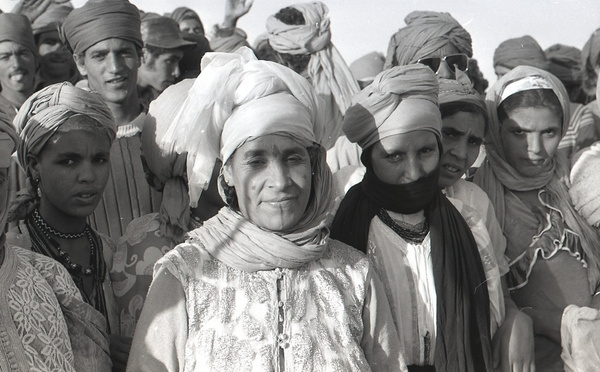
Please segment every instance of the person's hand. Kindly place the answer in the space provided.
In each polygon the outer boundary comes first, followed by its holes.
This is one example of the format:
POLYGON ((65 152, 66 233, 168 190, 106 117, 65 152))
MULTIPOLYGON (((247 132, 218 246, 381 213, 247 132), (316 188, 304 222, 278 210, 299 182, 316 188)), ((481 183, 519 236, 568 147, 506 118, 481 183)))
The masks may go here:
POLYGON ((53 2, 52 0, 21 0, 14 6, 11 12, 14 13, 22 14, 28 17, 31 22, 32 22, 42 14, 46 11, 53 2))
POLYGON ((507 307, 507 311, 506 318, 495 335, 492 343, 493 351, 493 364, 495 371, 506 372, 535 372, 534 343, 533 323, 529 316, 515 308, 507 307))
POLYGON ((600 183, 600 142, 597 142, 582 152, 578 159, 574 163, 571 170, 570 177, 571 186, 569 190, 569 194, 574 207, 581 216, 592 226, 600 226, 600 189, 598 186, 600 183))
POLYGON ((223 28, 231 28, 236 27, 237 20, 243 16, 248 13, 253 4, 253 0, 226 0, 225 17, 224 21, 222 25, 223 28))
POLYGON ((130 337, 110 334, 110 353, 113 364, 112 372, 125 372, 130 351, 131 347, 132 338, 130 337))

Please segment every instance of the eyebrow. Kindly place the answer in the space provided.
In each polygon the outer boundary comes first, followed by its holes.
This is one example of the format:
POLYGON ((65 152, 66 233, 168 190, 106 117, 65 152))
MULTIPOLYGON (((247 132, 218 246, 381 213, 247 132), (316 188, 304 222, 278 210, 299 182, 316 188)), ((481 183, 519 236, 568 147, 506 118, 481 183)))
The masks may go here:
POLYGON ((466 134, 466 131, 461 131, 454 128, 442 128, 442 132, 443 132, 455 135, 462 136, 466 134))

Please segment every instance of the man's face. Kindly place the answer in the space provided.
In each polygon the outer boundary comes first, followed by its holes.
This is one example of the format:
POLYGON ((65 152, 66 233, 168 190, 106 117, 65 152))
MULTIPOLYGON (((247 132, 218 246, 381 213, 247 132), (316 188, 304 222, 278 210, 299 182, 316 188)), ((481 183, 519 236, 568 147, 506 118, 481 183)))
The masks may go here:
POLYGON ((62 42, 57 31, 53 29, 53 31, 44 32, 40 34, 37 44, 38 48, 38 52, 40 56, 41 68, 46 75, 59 77, 64 76, 69 74, 74 66, 73 60, 69 52, 62 42))
POLYGON ((179 49, 173 49, 159 55, 155 55, 145 50, 144 55, 143 62, 140 68, 140 76, 144 81, 144 83, 150 86, 154 89, 160 92, 164 91, 166 88, 175 83, 176 79, 180 76, 179 62, 183 56, 183 50, 179 49))
POLYGON ((23 45, 12 41, 4 41, 0 43, 0 85, 3 90, 24 93, 30 93, 34 90, 34 85, 36 65, 36 58, 34 54, 30 49, 23 45))
POLYGON ((137 82, 137 74, 140 63, 140 58, 133 42, 116 38, 112 38, 97 43, 86 50, 82 56, 75 55, 75 60, 79 70, 82 75, 87 77, 90 89, 98 93, 110 103, 123 103, 133 94, 137 94, 136 86, 137 82))

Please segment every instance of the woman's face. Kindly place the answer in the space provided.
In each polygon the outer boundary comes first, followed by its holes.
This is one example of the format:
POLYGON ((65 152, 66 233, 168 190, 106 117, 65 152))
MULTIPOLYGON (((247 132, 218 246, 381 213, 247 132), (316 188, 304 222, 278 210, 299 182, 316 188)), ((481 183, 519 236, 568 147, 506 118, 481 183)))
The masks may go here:
POLYGON ((531 177, 539 175, 545 168, 546 164, 551 160, 556 151, 561 138, 561 118, 546 107, 527 107, 516 109, 509 113, 507 118, 501 124, 500 134, 506 161, 522 175, 531 177))
POLYGON ((378 179, 386 183, 395 185, 406 184, 413 182, 432 172, 437 166, 440 159, 438 146, 435 134, 429 131, 418 130, 409 133, 396 135, 385 138, 374 144, 371 156, 373 170, 378 179))
POLYGON ((311 192, 311 163, 308 150, 303 146, 289 137, 271 134, 256 138, 246 142, 236 150, 231 160, 224 168, 223 172, 226 183, 235 188, 241 214, 258 226, 264 229, 277 232, 283 232, 294 228, 303 216, 308 204, 311 192))
POLYGON ((485 120, 483 114, 462 111, 464 112, 458 112, 450 116, 443 118, 442 135, 442 142, 444 151, 440 161, 440 174, 439 185, 444 188, 452 185, 458 181, 472 165, 478 157, 481 144, 482 144, 485 132, 485 120))
MULTIPOLYGON (((101 199, 110 173, 110 167, 109 163, 111 146, 108 136, 97 130, 92 131, 76 129, 66 132, 57 132, 46 144, 40 154, 29 158, 32 177, 40 180, 39 187, 42 194, 40 202, 40 208, 46 218, 61 217, 77 218, 86 217, 92 213, 101 199)), ((92 120, 88 118, 79 117, 68 120, 92 120)))

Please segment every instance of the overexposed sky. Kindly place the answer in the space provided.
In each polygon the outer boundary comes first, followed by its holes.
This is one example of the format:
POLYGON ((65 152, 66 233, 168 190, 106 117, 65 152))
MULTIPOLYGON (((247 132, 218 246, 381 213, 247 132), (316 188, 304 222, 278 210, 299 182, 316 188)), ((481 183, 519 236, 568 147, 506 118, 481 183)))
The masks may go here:
MULTIPOLYGON (((474 57, 478 59, 479 65, 491 85, 496 80, 493 72, 492 61, 494 49, 504 40, 529 34, 535 38, 544 49, 556 43, 574 46, 581 49, 593 31, 600 26, 600 0, 368 0, 323 0, 329 8, 332 31, 332 40, 348 64, 371 51, 386 53, 388 42, 392 34, 405 25, 404 17, 413 10, 429 10, 449 12, 468 30, 473 39, 474 57)), ((211 25, 221 21, 224 14, 225 0, 129 0, 143 10, 161 13, 168 12, 179 6, 187 6, 197 11, 207 30, 211 25)), ((251 44, 264 31, 267 17, 283 7, 303 1, 293 0, 256 0, 250 12, 240 20, 238 26, 246 31, 251 44)), ((18 0, 0 0, 0 10, 10 11, 18 0)), ((80 7, 86 0, 72 0, 73 6, 80 7)))

